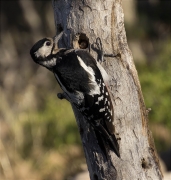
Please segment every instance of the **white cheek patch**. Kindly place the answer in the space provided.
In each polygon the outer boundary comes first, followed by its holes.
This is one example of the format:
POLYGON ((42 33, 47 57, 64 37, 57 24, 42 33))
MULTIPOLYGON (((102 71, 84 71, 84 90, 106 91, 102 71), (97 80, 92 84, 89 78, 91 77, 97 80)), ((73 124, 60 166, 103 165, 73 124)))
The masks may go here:
POLYGON ((49 47, 45 45, 43 46, 36 51, 35 54, 35 55, 37 58, 42 57, 42 58, 46 57, 51 54, 51 50, 52 48, 50 45, 49 47))
POLYGON ((39 52, 37 51, 34 53, 37 58, 40 56, 39 52))

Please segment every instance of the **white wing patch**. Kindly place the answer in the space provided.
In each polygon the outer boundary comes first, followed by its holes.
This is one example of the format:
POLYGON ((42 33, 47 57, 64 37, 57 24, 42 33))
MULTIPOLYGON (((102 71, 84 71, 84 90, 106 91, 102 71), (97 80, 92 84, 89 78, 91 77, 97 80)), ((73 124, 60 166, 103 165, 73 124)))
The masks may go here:
POLYGON ((96 61, 97 65, 97 67, 98 67, 100 71, 104 81, 107 86, 109 85, 109 80, 110 80, 109 76, 105 70, 98 61, 96 61))
POLYGON ((105 110, 105 108, 101 108, 100 110, 99 108, 99 112, 104 112, 105 110))
POLYGON ((104 99, 103 95, 100 97, 98 97, 98 101, 100 101, 104 99))
POLYGON ((95 75, 94 77, 95 74, 93 70, 90 66, 86 66, 82 59, 78 56, 77 57, 78 59, 80 64, 87 73, 89 77, 90 83, 89 84, 91 88, 89 94, 89 95, 100 94, 100 89, 95 79, 95 75))

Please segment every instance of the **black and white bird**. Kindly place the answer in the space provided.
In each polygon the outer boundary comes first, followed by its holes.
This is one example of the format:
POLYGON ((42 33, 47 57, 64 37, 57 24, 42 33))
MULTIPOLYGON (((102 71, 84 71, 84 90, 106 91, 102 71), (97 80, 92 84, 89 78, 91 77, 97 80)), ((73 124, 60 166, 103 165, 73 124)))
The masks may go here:
MULTIPOLYGON (((80 111, 86 120, 94 130, 99 144, 102 142, 107 141, 110 146, 119 158, 120 157, 118 145, 116 138, 114 134, 113 111, 113 107, 108 88, 108 81, 109 79, 107 74, 103 67, 86 51, 82 49, 72 49, 58 48, 58 42, 63 33, 60 33, 60 35, 54 38, 44 38, 40 40, 31 48, 30 53, 33 60, 37 63, 45 67, 54 73, 57 81, 61 87, 64 92, 65 97, 80 111)), ((61 94, 58 96, 62 98, 61 94)))

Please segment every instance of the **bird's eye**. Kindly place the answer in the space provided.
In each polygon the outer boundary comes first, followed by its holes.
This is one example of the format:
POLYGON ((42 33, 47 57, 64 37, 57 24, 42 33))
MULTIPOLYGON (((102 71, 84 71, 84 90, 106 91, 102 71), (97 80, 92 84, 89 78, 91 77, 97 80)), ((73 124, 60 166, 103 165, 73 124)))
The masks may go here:
POLYGON ((49 42, 48 40, 46 43, 46 46, 50 46, 51 44, 50 40, 49 42))

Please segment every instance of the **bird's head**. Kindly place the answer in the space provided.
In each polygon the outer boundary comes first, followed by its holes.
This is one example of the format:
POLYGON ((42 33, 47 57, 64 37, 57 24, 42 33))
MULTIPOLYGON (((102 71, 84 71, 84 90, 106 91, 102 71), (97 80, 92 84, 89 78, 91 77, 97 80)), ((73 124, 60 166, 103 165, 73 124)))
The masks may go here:
POLYGON ((56 36, 53 38, 44 38, 40 40, 34 44, 30 51, 30 54, 33 60, 37 63, 48 68, 52 68, 51 67, 56 65, 56 58, 55 60, 54 56, 60 49, 58 47, 58 42, 61 37, 63 34, 63 32, 62 32, 57 36, 56 36))

